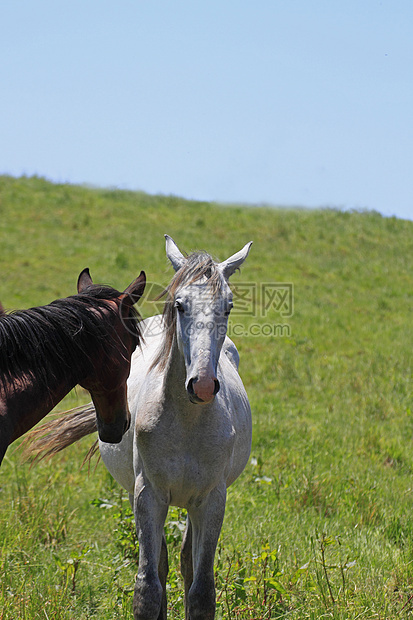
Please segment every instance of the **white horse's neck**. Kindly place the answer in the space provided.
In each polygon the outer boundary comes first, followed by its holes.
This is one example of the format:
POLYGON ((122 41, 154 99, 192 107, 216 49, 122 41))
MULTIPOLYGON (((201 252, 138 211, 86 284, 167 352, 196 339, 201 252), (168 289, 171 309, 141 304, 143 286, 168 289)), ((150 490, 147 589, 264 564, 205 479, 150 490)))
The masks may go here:
POLYGON ((165 367, 163 385, 163 389, 164 395, 170 402, 175 401, 179 401, 180 405, 191 405, 185 386, 186 370, 184 357, 178 346, 176 335, 173 340, 168 360, 165 367))

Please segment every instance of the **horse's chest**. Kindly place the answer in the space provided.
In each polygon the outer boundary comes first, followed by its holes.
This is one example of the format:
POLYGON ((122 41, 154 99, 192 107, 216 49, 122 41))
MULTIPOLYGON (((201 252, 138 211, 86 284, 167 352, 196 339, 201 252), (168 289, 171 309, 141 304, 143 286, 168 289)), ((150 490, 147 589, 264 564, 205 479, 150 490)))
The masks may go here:
POLYGON ((147 476, 153 485, 169 495, 172 504, 185 506, 197 502, 213 488, 227 477, 227 471, 231 462, 235 436, 233 427, 228 420, 222 420, 219 425, 200 424, 184 425, 179 421, 169 422, 168 428, 164 428, 162 424, 150 430, 140 430, 137 434, 137 444, 141 462, 147 476))

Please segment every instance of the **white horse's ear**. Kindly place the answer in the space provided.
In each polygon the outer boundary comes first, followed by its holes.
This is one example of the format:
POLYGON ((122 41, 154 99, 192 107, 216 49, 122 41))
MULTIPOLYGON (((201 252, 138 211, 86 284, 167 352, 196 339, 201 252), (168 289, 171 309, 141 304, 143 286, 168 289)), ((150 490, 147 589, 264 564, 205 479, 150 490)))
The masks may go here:
POLYGON ((177 245, 169 235, 165 234, 166 244, 166 252, 167 256, 171 263, 175 271, 178 271, 184 264, 186 260, 184 256, 180 251, 177 245))
POLYGON ((252 244, 252 240, 244 246, 242 250, 233 255, 226 260, 218 264, 217 266, 221 271, 225 278, 228 279, 241 265, 247 257, 252 244))

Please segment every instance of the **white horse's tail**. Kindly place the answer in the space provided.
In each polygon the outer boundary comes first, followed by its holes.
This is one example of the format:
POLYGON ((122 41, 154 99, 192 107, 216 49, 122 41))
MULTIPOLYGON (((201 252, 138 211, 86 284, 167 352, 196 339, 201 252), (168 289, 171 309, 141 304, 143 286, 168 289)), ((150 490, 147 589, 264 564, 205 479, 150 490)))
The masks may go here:
MULTIPOLYGON (((88 405, 79 407, 73 409, 62 413, 55 419, 40 426, 28 433, 24 441, 24 455, 26 459, 33 458, 34 462, 50 457, 78 441, 82 438, 97 431, 96 414, 93 404, 89 403, 88 405)), ((98 448, 98 443, 96 440, 89 450, 84 461, 85 462, 91 458, 98 448)))

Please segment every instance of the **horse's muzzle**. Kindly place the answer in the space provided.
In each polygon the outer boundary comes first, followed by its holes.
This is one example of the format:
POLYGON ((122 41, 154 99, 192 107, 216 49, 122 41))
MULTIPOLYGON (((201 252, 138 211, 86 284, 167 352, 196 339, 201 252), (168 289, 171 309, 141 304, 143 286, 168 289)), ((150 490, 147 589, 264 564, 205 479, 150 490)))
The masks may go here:
POLYGON ((131 422, 131 417, 129 411, 127 411, 127 415, 125 421, 122 423, 118 422, 112 423, 104 423, 97 414, 97 426, 99 438, 102 441, 106 443, 112 443, 116 444, 121 442, 124 434, 129 430, 131 422))
POLYGON ((197 378, 191 378, 188 382, 187 386, 187 390, 190 400, 194 404, 206 404, 212 401, 220 389, 220 385, 218 379, 211 380, 211 384, 213 380, 213 389, 208 391, 209 390, 202 390, 197 392, 193 385, 197 383, 197 378))

